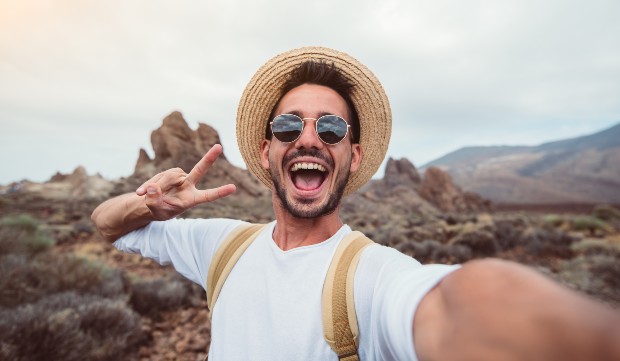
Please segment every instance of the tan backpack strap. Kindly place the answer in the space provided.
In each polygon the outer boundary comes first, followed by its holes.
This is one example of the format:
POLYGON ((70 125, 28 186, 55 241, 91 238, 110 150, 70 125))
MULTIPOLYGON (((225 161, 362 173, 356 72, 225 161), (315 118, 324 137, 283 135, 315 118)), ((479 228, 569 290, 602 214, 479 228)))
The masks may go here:
POLYGON ((354 299, 354 275, 363 249, 374 243, 360 232, 353 231, 342 240, 335 253, 329 268, 324 284, 322 298, 322 310, 324 338, 333 350, 338 354, 339 360, 352 361, 359 360, 357 352, 359 340, 359 332, 355 310, 354 299))
POLYGON ((207 294, 208 308, 212 311, 223 285, 228 275, 240 257, 263 229, 265 224, 242 224, 233 230, 223 242, 219 246, 213 258, 208 271, 207 282, 207 294))

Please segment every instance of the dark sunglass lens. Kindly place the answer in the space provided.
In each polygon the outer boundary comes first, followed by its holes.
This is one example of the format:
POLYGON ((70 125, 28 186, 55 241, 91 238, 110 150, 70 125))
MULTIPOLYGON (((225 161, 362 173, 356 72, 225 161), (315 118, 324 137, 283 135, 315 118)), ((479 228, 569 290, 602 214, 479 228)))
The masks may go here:
POLYGON ((327 115, 320 118, 317 122, 317 132, 320 138, 326 143, 331 144, 335 144, 343 140, 347 133, 347 124, 345 120, 337 116, 331 115, 327 115))
POLYGON ((297 139, 302 132, 303 124, 301 119, 293 115, 287 114, 283 114, 285 115, 280 115, 275 118, 274 119, 271 126, 272 132, 275 137, 282 142, 291 142, 297 139))

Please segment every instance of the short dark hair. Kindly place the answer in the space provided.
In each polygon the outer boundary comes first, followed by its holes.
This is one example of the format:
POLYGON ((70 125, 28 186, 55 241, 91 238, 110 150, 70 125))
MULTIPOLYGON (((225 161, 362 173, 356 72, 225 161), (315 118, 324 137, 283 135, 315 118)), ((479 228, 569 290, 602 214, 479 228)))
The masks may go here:
POLYGON ((358 115, 350 96, 350 93, 354 86, 352 82, 340 73, 338 69, 333 63, 329 63, 322 61, 309 60, 302 63, 290 73, 281 90, 280 97, 272 110, 266 127, 265 138, 270 140, 272 135, 270 130, 269 121, 276 115, 274 113, 284 95, 293 89, 304 84, 314 84, 329 87, 338 93, 345 101, 349 110, 349 115, 347 120, 351 127, 352 143, 359 143, 360 135, 360 128, 358 115))

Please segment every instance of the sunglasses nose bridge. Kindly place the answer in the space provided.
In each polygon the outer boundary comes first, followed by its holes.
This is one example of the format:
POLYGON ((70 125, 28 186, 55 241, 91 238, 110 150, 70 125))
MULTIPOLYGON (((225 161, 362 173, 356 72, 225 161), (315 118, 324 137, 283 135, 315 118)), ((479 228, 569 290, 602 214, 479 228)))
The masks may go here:
POLYGON ((323 141, 319 138, 318 133, 316 129, 317 118, 301 118, 303 125, 302 131, 298 138, 296 142, 299 147, 322 148, 324 145, 323 141), (312 121, 314 122, 307 122, 312 121))

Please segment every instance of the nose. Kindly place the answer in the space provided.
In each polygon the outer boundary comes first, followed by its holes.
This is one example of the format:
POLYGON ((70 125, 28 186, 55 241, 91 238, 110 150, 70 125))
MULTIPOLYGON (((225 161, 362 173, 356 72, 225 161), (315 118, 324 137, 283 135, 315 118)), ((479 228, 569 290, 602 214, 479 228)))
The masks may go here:
POLYGON ((324 147, 324 143, 320 140, 316 132, 316 119, 312 118, 303 118, 304 126, 302 132, 300 136, 295 143, 295 148, 298 149, 302 148, 309 149, 315 148, 316 149, 321 149, 324 147))

